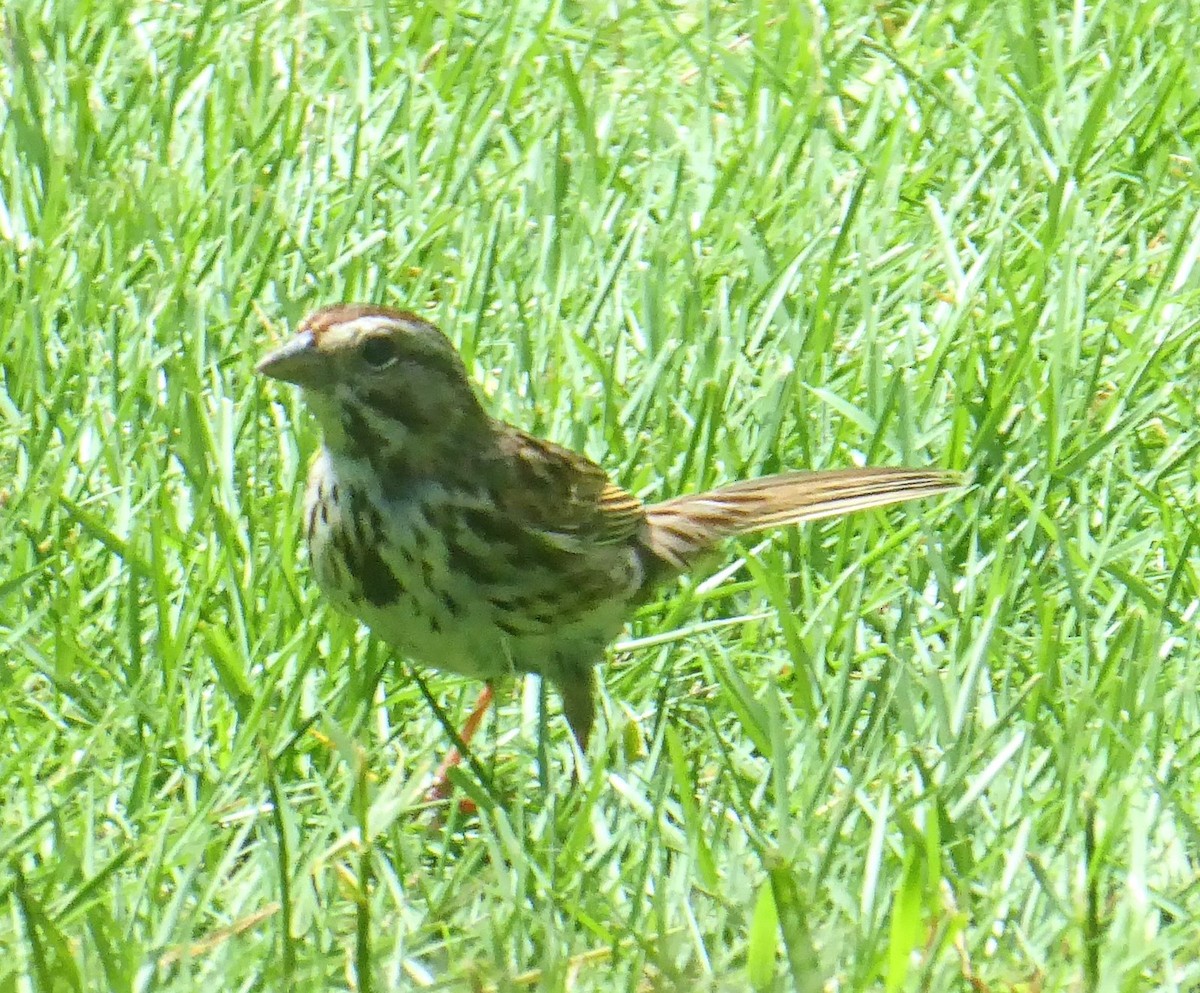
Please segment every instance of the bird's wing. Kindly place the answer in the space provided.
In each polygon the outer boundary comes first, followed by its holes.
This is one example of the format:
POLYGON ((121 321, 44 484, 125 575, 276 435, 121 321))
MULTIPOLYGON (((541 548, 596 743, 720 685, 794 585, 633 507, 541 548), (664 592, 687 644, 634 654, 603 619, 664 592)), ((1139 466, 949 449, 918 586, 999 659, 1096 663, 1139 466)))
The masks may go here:
POLYGON ((563 548, 582 551, 594 546, 621 544, 641 535, 647 524, 642 502, 609 480, 603 469, 583 456, 563 447, 514 429, 504 440, 506 462, 512 474, 511 484, 502 495, 510 513, 563 548))

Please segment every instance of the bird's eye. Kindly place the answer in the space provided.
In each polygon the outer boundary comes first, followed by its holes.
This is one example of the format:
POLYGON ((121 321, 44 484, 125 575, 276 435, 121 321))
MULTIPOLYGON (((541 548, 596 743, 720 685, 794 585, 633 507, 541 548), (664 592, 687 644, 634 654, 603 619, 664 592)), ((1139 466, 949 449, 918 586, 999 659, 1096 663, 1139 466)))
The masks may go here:
POLYGON ((386 367, 396 360, 396 353, 393 343, 390 338, 379 336, 373 336, 363 341, 359 347, 359 353, 366 364, 376 369, 381 369, 386 367))

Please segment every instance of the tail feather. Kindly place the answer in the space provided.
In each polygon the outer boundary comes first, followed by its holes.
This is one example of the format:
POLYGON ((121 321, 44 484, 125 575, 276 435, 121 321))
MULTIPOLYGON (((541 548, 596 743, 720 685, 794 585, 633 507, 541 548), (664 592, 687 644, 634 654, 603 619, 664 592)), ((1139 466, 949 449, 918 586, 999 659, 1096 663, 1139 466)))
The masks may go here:
POLYGON ((649 549, 657 558, 681 571, 720 540, 734 535, 840 515, 942 493, 965 486, 968 478, 958 472, 885 467, 806 472, 793 472, 739 482, 707 492, 683 496, 646 507, 649 549))

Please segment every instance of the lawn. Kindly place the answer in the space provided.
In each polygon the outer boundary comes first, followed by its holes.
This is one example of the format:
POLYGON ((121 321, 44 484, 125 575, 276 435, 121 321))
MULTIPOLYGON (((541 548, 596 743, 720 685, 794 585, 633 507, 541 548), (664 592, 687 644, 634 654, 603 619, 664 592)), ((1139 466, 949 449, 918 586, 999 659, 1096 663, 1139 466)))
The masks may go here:
POLYGON ((901 991, 1191 990, 1200 986, 1200 567, 1198 502, 1200 18, 1189 4, 664 3, 377 3, 10 0, 0 23, 0 990, 901 991), (409 665, 322 604, 300 540, 302 480, 319 436, 293 390, 253 375, 255 362, 312 308, 348 298, 406 306, 447 329, 496 415, 586 453, 646 501, 782 468, 911 463, 971 471, 967 493, 746 540, 645 606, 603 666, 602 720, 580 783, 556 700, 531 679, 506 685, 457 784, 479 810, 423 802, 430 775, 479 686, 409 665))

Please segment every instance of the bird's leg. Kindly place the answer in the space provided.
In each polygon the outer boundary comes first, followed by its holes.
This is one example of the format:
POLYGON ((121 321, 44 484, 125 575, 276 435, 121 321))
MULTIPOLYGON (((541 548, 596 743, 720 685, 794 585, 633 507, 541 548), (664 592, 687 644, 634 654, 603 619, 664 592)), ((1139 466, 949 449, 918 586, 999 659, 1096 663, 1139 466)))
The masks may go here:
MULTIPOLYGON (((436 802, 446 799, 452 791, 448 772, 462 761, 463 755, 458 747, 454 746, 448 752, 435 773, 433 781, 425 795, 428 802, 436 802)), ((466 746, 470 744, 492 703, 494 696, 493 683, 487 682, 484 687, 471 713, 464 724, 459 735, 462 744, 466 746)))
MULTIPOLYGON (((554 680, 562 699, 564 716, 578 745, 580 755, 585 755, 595 716, 595 675, 593 666, 572 667, 561 677, 554 680)), ((463 755, 457 746, 451 748, 435 772, 434 778, 425 795, 427 802, 437 802, 447 799, 452 790, 448 772, 463 761, 463 755)), ((492 683, 487 682, 459 735, 463 746, 469 745, 493 702, 494 690, 492 683)), ((464 810, 473 807, 469 801, 463 801, 464 810)), ((581 777, 577 762, 576 777, 581 777)))

